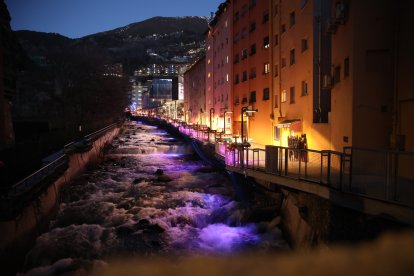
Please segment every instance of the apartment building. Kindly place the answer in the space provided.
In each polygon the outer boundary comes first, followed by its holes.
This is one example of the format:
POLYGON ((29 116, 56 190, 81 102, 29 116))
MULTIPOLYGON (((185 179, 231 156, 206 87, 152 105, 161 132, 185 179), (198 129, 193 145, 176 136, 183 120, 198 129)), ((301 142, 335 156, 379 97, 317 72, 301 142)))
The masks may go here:
POLYGON ((207 117, 205 116, 206 104, 206 56, 200 59, 193 65, 184 73, 184 113, 185 121, 188 123, 203 125, 206 125, 207 117))
POLYGON ((224 1, 219 7, 214 17, 209 24, 209 29, 206 35, 206 55, 207 59, 206 66, 206 87, 207 91, 206 106, 206 117, 209 121, 205 124, 211 128, 221 132, 232 133, 232 128, 231 115, 224 118, 225 114, 231 114, 232 108, 232 74, 231 76, 232 69, 231 58, 232 48, 232 8, 231 1, 224 1), (223 122, 226 118, 226 123, 223 122))
POLYGON ((380 148, 390 148, 410 151, 414 151, 414 81, 412 77, 412 65, 414 61, 414 55, 412 51, 414 44, 411 33, 414 26, 411 13, 414 5, 411 1, 372 0, 360 1, 353 0, 341 1, 332 1, 331 19, 328 23, 327 30, 331 34, 332 40, 332 134, 331 138, 333 148, 339 150, 346 146, 380 148))
POLYGON ((307 147, 314 149, 331 149, 331 137, 329 116, 331 109, 331 95, 329 83, 324 83, 324 76, 330 75, 331 51, 330 34, 324 31, 324 23, 329 19, 331 11, 330 6, 330 0, 313 1, 297 0, 286 1, 280 0, 271 0, 271 36, 272 60, 271 73, 272 77, 271 88, 273 100, 273 119, 272 145, 289 146, 290 138, 306 137, 307 147))
POLYGON ((270 19, 269 1, 243 0, 233 1, 233 114, 233 134, 237 135, 250 143, 263 145, 271 143, 272 132, 271 125, 270 68, 270 19))

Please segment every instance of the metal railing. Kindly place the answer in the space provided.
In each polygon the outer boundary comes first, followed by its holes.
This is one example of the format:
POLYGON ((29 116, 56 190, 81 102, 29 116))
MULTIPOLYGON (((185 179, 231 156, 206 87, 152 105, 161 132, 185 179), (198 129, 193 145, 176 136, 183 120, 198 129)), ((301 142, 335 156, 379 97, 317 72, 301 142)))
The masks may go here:
POLYGON ((266 149, 252 148, 240 143, 230 143, 220 139, 215 141, 209 138, 208 130, 196 125, 183 125, 179 127, 181 132, 200 141, 214 143, 216 153, 225 159, 226 165, 231 167, 246 168, 274 175, 325 186, 342 192, 354 194, 365 197, 399 204, 407 206, 414 207, 414 153, 376 149, 346 147, 343 152, 324 150, 300 149, 276 146, 266 146, 266 149))
POLYGON ((225 154, 227 166, 246 168, 288 178, 326 186, 333 189, 375 199, 414 207, 414 153, 360 148, 348 148, 341 152, 326 150, 297 149, 277 146, 266 146, 266 149, 248 148, 238 145, 228 148, 225 154))
MULTIPOLYGON (((39 169, 10 187, 6 187, 1 190, 0 197, 0 218, 10 218, 17 214, 22 207, 34 198, 43 190, 45 186, 50 184, 50 180, 57 175, 61 175, 67 168, 68 164, 68 156, 65 150, 73 145, 77 142, 72 142, 64 146, 64 150, 56 154, 56 158, 39 169)), ((85 139, 91 142, 95 141, 101 137, 106 133, 116 127, 118 123, 115 123, 101 129, 85 136, 85 139)))

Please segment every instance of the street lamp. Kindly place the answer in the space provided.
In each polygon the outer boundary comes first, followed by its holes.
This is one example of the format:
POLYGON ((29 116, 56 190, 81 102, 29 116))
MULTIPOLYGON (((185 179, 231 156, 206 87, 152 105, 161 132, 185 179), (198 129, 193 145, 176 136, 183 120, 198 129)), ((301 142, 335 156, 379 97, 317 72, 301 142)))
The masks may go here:
POLYGON ((241 139, 242 137, 241 141, 244 142, 245 142, 244 135, 244 120, 243 122, 244 113, 251 113, 258 112, 258 109, 252 110, 249 109, 249 107, 242 107, 241 110, 241 139))
POLYGON ((192 122, 190 120, 190 115, 188 113, 192 114, 192 109, 191 108, 186 111, 187 117, 186 123, 188 120, 188 123, 192 122))
POLYGON ((214 108, 210 108, 210 129, 212 129, 212 114, 214 114, 215 113, 215 109, 214 108))
POLYGON ((225 110, 224 113, 223 118, 224 116, 223 120, 224 118, 224 125, 223 126, 224 130, 224 134, 226 134, 226 114, 228 113, 232 113, 234 112, 225 110))

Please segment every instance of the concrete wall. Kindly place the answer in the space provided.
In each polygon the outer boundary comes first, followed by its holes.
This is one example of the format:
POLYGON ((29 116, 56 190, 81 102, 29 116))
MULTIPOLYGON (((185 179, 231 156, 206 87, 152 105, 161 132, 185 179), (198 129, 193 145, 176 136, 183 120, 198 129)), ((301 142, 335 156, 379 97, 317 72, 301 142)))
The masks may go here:
POLYGON ((13 220, 0 222, 1 235, 0 238, 0 266, 3 268, 15 269, 23 259, 24 254, 33 243, 36 237, 45 229, 47 229, 49 221, 54 215, 58 207, 58 201, 59 191, 73 179, 80 175, 85 169, 88 164, 92 164, 98 162, 104 146, 111 141, 121 130, 117 128, 110 131, 93 143, 93 148, 87 152, 74 154, 69 156, 69 166, 65 173, 43 192, 38 199, 24 209, 20 215, 13 220))

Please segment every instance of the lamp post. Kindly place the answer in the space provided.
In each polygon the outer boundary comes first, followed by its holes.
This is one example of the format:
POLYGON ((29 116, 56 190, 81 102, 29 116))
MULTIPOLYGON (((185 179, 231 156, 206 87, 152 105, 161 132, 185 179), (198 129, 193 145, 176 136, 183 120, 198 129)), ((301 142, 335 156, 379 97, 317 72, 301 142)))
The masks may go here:
POLYGON ((186 123, 190 123, 191 122, 190 119, 190 114, 192 114, 192 111, 190 107, 185 113, 184 115, 187 115, 187 119, 184 118, 184 119, 186 123))
POLYGON ((223 127, 224 131, 224 134, 226 134, 226 114, 228 113, 232 113, 234 112, 230 111, 225 110, 224 113, 223 117, 224 123, 223 127))
POLYGON ((241 139, 242 143, 245 142, 244 131, 244 121, 243 116, 244 118, 244 113, 251 113, 258 112, 258 109, 252 110, 251 110, 247 107, 242 107, 241 110, 241 139))
POLYGON ((212 129, 212 114, 214 114, 215 113, 215 109, 214 108, 210 108, 210 129, 212 129))

